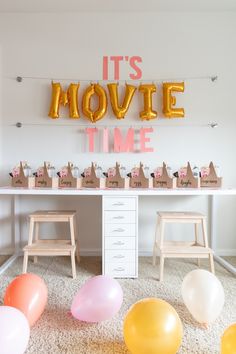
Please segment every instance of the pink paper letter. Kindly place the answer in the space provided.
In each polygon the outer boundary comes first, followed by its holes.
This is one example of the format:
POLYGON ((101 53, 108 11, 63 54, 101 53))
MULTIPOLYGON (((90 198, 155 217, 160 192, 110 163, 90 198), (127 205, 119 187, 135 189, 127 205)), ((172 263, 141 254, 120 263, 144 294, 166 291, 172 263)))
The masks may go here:
POLYGON ((137 65, 135 62, 142 63, 142 58, 138 56, 134 56, 130 58, 130 65, 136 72, 136 74, 131 74, 129 75, 131 79, 136 80, 141 79, 142 77, 142 71, 137 65))
POLYGON ((134 150, 134 130, 133 128, 129 128, 125 139, 125 143, 124 141, 123 143, 122 134, 119 128, 115 128, 114 131, 114 152, 133 152, 134 150))
POLYGON ((150 138, 145 137, 146 133, 151 133, 153 132, 153 128, 141 128, 140 131, 140 151, 143 152, 153 152, 154 150, 154 149, 150 147, 146 147, 146 143, 150 142, 150 138))
POLYGON ((96 128, 86 128, 85 130, 88 135, 89 143, 89 152, 94 152, 94 133, 97 133, 98 129, 96 128))
POLYGON ((108 58, 107 56, 103 56, 103 80, 108 80, 108 58))
POLYGON ((109 133, 108 128, 104 128, 103 131, 103 152, 109 152, 109 133))
POLYGON ((124 60, 123 59, 123 56, 111 56, 110 59, 112 61, 114 61, 114 78, 115 80, 119 80, 120 75, 119 72, 120 74, 119 68, 120 70, 120 65, 119 67, 120 61, 124 60))

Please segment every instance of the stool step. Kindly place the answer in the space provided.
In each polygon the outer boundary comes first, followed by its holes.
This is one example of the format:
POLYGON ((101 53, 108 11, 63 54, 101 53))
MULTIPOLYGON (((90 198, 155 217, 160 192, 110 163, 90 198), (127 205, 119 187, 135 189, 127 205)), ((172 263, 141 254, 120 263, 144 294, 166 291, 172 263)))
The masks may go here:
POLYGON ((167 218, 174 219, 202 219, 206 217, 206 216, 200 213, 194 212, 157 212, 157 214, 162 218, 164 218, 169 219, 167 218))
POLYGON ((70 254, 73 250, 77 249, 75 245, 71 245, 70 240, 40 240, 30 245, 25 246, 23 250, 28 252, 30 254, 38 254, 42 252, 50 253, 66 254, 70 254))
MULTIPOLYGON (((195 247, 199 246, 200 247, 204 247, 204 245, 199 243, 197 243, 193 241, 164 241, 162 248, 170 247, 174 248, 172 247, 179 247, 183 248, 190 247, 195 247)), ((160 249, 160 247, 157 243, 157 247, 159 247, 160 249)))
POLYGON ((43 211, 37 211, 29 215, 29 218, 35 222, 68 222, 76 215, 76 211, 47 211, 41 210, 43 211))
POLYGON ((36 263, 37 261, 37 256, 70 256, 71 259, 72 273, 74 279, 76 276, 76 267, 75 262, 76 250, 77 248, 77 259, 79 259, 78 250, 78 243, 76 243, 76 210, 39 210, 34 212, 29 215, 29 231, 28 244, 24 248, 23 273, 27 273, 28 257, 33 256, 36 263), (70 234, 70 239, 56 239, 47 237, 47 239, 41 239, 39 231, 40 223, 52 223, 63 222, 69 224, 70 234))
POLYGON ((52 211, 44 210, 38 210, 40 211, 36 211, 30 214, 29 213, 29 217, 42 216, 54 216, 52 215, 61 216, 73 216, 77 213, 76 212, 75 210, 67 211, 69 210, 65 211, 51 210, 52 211))
POLYGON ((206 216, 201 213, 184 211, 179 212, 173 211, 167 212, 163 212, 159 211, 161 212, 157 212, 157 219, 155 236, 155 240, 153 250, 153 265, 155 265, 157 252, 159 251, 160 259, 160 275, 159 280, 163 281, 164 261, 165 258, 198 258, 198 266, 199 264, 199 258, 209 258, 210 266, 212 273, 214 273, 214 269, 213 252, 208 246, 207 227, 206 220, 206 216), (165 224, 171 224, 169 223, 194 224, 194 234, 195 238, 194 242, 169 242, 164 241, 165 224), (201 224, 202 244, 199 241, 199 227, 201 224))
POLYGON ((171 254, 181 254, 179 255, 188 254, 192 257, 195 254, 199 256, 202 254, 213 254, 213 252, 210 248, 202 246, 194 246, 196 245, 188 246, 178 246, 164 245, 161 249, 160 247, 160 251, 164 256, 166 253, 171 254))

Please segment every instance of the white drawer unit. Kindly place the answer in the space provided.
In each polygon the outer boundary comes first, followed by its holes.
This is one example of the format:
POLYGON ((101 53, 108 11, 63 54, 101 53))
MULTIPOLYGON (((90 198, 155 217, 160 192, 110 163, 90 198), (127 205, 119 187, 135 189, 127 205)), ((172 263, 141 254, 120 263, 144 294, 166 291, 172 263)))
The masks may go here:
POLYGON ((109 237, 118 236, 118 237, 123 236, 134 236, 135 238, 136 232, 136 224, 106 224, 105 222, 104 229, 105 237, 109 237))
POLYGON ((137 272, 136 263, 130 263, 118 262, 120 263, 112 262, 106 262, 104 266, 104 274, 107 275, 111 276, 115 278, 133 278, 137 277, 137 272))
POLYGON ((103 200, 103 209, 106 210, 119 210, 123 211, 128 210, 136 210, 137 198, 138 197, 105 197, 104 195, 103 200))
POLYGON ((116 262, 135 263, 135 254, 134 250, 106 250, 105 255, 105 262, 116 262))
POLYGON ((135 244, 136 238, 134 237, 129 237, 125 236, 127 237, 118 237, 120 238, 114 237, 105 237, 104 240, 104 246, 106 251, 109 250, 131 250, 135 249, 135 244))
POLYGON ((104 214, 104 220, 107 225, 107 223, 111 223, 115 224, 115 223, 119 224, 126 223, 135 223, 136 217, 136 211, 134 210, 130 211, 105 211, 104 214))
POLYGON ((136 278, 138 275, 138 217, 138 196, 124 196, 113 197, 103 196, 103 274, 118 278, 136 278))

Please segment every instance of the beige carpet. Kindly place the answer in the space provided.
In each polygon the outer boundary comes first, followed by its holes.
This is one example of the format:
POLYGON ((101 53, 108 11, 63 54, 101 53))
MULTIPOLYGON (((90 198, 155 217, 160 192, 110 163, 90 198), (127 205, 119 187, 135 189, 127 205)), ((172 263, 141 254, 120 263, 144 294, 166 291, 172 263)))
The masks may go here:
MULTIPOLYGON (((188 312, 182 301, 180 289, 183 276, 196 267, 193 261, 173 260, 167 260, 165 267, 165 281, 160 284, 157 280, 158 266, 154 269, 151 263, 151 258, 139 258, 139 279, 125 279, 119 280, 124 292, 124 300, 121 310, 112 320, 97 324, 90 324, 82 323, 72 318, 68 312, 73 298, 80 287, 90 276, 101 274, 101 259, 92 257, 82 258, 81 263, 77 268, 78 277, 75 281, 70 278, 71 268, 69 258, 65 257, 56 258, 40 258, 37 265, 30 263, 29 270, 43 277, 49 289, 49 296, 47 308, 42 316, 32 329, 27 354, 57 354, 61 353, 68 354, 121 354, 128 353, 123 340, 122 326, 125 313, 134 302, 146 297, 156 297, 164 299, 174 306, 182 321, 184 328, 184 336, 182 345, 179 353, 194 354, 214 354, 219 353, 220 343, 220 337, 223 332, 231 323, 236 322, 236 278, 216 264, 216 274, 222 282, 225 291, 226 301, 222 314, 209 330, 202 330, 188 312)), ((4 290, 9 282, 22 271, 22 259, 18 259, 6 273, 1 276, 0 291, 1 299, 3 298, 4 290)))
POLYGON ((228 257, 223 257, 224 259, 235 267, 236 267, 236 257, 226 256, 228 257))
POLYGON ((11 257, 8 255, 0 255, 0 266, 9 258, 11 257))

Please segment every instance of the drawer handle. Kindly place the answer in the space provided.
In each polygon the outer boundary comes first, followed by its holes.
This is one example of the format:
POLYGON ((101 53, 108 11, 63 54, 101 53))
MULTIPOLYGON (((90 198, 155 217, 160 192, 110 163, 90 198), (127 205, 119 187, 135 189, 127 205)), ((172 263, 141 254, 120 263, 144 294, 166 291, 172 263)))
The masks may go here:
POLYGON ((125 270, 123 267, 120 267, 113 269, 113 271, 121 272, 125 270))
POLYGON ((119 219, 117 220, 124 219, 124 216, 114 216, 113 219, 119 219))
POLYGON ((111 204, 114 206, 122 206, 126 205, 122 202, 117 202, 115 203, 111 204))
POLYGON ((116 255, 112 257, 118 259, 125 258, 125 256, 123 255, 116 255))
POLYGON ((118 246, 126 244, 124 243, 126 242, 118 241, 116 242, 114 242, 113 245, 118 245, 118 246))
POLYGON ((119 228, 112 231, 115 232, 124 232, 125 230, 126 229, 119 228))

